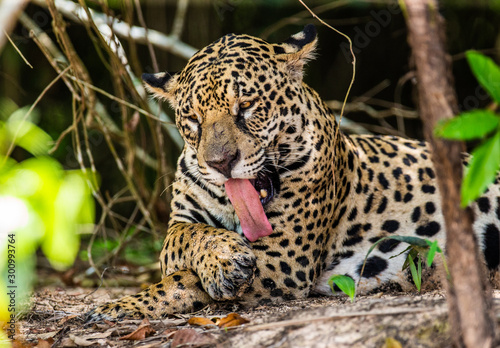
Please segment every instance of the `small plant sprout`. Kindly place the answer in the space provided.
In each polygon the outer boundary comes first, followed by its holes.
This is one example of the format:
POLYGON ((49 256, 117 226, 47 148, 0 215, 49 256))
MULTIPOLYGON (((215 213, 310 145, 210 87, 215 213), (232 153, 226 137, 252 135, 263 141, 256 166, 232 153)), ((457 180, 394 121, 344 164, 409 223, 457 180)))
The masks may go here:
POLYGON ((355 284, 354 280, 350 277, 345 275, 333 275, 328 281, 328 285, 329 285, 332 291, 332 293, 335 293, 334 286, 335 285, 344 293, 350 297, 352 303, 353 301, 354 303, 355 291, 355 284))
POLYGON ((403 269, 410 268, 411 273, 413 281, 418 291, 420 292, 421 288, 422 271, 421 262, 421 256, 419 252, 414 248, 410 246, 410 248, 409 246, 410 251, 408 254, 407 258, 403 266, 403 269), (417 265, 415 265, 415 260, 414 262, 415 257, 417 260, 417 265))
POLYGON ((432 241, 416 237, 400 236, 394 235, 396 236, 388 236, 380 239, 375 243, 372 246, 366 254, 364 263, 360 273, 360 279, 361 279, 367 259, 369 255, 379 243, 385 240, 390 239, 409 244, 408 248, 407 248, 398 254, 391 257, 391 259, 405 253, 408 253, 402 268, 405 271, 409 266, 413 281, 418 291, 421 291, 422 267, 422 260, 426 260, 428 267, 432 265, 436 253, 440 253, 442 257, 447 277, 449 274, 445 259, 441 249, 438 245, 437 241, 432 241))

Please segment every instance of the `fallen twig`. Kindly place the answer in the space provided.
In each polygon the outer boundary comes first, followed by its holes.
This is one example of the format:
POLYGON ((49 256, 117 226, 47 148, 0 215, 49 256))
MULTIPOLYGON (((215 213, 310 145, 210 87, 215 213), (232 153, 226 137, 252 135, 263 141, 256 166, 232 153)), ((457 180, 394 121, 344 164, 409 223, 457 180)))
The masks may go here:
POLYGON ((402 310, 391 310, 367 312, 356 312, 340 314, 334 314, 334 315, 305 319, 298 319, 254 325, 245 327, 242 331, 256 331, 272 329, 291 326, 303 325, 307 325, 312 323, 332 321, 345 319, 357 317, 374 316, 403 315, 415 313, 435 311, 437 309, 430 307, 426 307, 424 308, 409 308, 402 310))

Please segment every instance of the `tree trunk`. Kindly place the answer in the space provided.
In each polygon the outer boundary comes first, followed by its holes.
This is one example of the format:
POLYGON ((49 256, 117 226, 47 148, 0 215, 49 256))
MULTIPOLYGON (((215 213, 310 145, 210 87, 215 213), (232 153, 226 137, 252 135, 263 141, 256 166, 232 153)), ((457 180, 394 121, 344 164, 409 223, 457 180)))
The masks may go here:
POLYGON ((419 110, 424 126, 425 135, 433 151, 432 156, 436 171, 442 199, 442 208, 445 221, 447 242, 446 249, 451 279, 447 286, 448 296, 449 317, 453 342, 456 347, 492 347, 495 337, 491 293, 472 228, 473 216, 470 208, 463 210, 460 206, 460 187, 462 179, 462 165, 460 156, 464 148, 463 144, 434 138, 433 130, 438 120, 451 118, 458 113, 457 101, 453 88, 450 59, 445 52, 445 40, 444 21, 438 11, 438 6, 435 0, 403 0, 406 6, 407 22, 410 43, 417 74, 417 85, 419 97, 419 110))

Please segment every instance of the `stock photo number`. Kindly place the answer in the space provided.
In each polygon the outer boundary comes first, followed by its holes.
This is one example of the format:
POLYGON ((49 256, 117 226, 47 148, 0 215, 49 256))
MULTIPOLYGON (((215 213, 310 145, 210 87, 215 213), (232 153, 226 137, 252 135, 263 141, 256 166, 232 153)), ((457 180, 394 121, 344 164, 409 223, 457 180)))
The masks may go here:
POLYGON ((16 301, 16 272, 15 249, 15 234, 9 234, 7 247, 8 257, 7 280, 7 295, 9 300, 8 303, 8 311, 10 315, 9 321, 7 323, 8 327, 7 332, 10 339, 14 339, 15 331, 15 323, 16 301))

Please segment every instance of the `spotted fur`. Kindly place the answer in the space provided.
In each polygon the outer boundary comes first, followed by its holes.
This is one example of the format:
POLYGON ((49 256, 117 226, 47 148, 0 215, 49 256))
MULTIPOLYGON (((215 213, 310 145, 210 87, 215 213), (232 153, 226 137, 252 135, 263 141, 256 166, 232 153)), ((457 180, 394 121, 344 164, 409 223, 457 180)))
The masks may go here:
MULTIPOLYGON (((171 219, 160 258, 163 280, 140 293, 100 307, 91 313, 91 319, 118 318, 128 315, 159 317, 175 312, 193 311, 213 301, 234 300, 251 305, 302 298, 312 293, 331 294, 327 281, 332 274, 346 274, 359 281, 358 293, 370 291, 390 282, 399 284, 403 290, 410 287, 408 276, 400 270, 407 255, 407 245, 393 240, 382 241, 370 255, 360 280, 362 265, 368 249, 382 237, 392 235, 414 236, 436 240, 443 246, 445 236, 440 195, 436 183, 436 178, 427 143, 390 136, 349 136, 340 132, 333 116, 318 94, 302 81, 303 66, 313 55, 317 40, 315 28, 310 25, 283 43, 272 44, 251 36, 228 34, 196 53, 181 72, 172 76, 164 73, 143 76, 149 91, 171 102, 176 112, 176 123, 187 144, 179 159, 173 191, 171 219), (254 179, 262 172, 273 172, 275 191, 274 198, 263 206, 274 232, 251 243, 242 235, 237 215, 227 197, 223 184, 229 177, 254 179)), ((498 176, 495 183, 472 207, 476 218, 474 228, 489 270, 499 270, 500 186, 498 176)))

